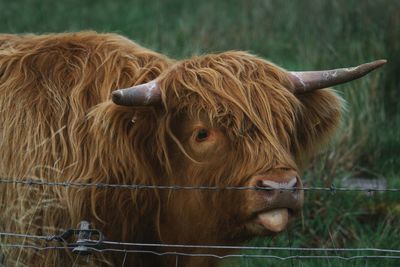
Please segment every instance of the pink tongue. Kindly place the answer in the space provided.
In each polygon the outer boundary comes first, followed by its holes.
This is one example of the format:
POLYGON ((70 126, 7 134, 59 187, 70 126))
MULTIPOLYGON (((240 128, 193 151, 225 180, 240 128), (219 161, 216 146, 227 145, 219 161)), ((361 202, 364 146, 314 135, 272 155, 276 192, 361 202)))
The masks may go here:
POLYGON ((286 226, 288 222, 288 210, 285 208, 280 208, 282 209, 277 209, 262 213, 258 215, 259 222, 267 229, 273 232, 279 232, 283 230, 286 226))

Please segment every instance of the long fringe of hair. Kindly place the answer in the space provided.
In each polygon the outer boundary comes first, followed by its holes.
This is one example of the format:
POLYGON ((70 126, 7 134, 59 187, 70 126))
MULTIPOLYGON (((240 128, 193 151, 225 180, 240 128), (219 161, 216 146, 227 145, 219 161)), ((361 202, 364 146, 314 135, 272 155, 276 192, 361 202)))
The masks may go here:
MULTIPOLYGON (((150 154, 146 146, 150 134, 154 132, 155 125, 154 112, 115 107, 108 99, 112 90, 146 82, 156 78, 171 64, 171 60, 161 55, 146 49, 118 35, 84 32, 73 34, 41 35, 0 35, 0 176, 17 179, 35 178, 47 181, 74 181, 100 183, 149 183, 149 179, 156 176, 146 157, 150 154), (142 119, 132 123, 135 113, 142 119)), ((151 191, 140 194, 127 190, 112 190, 89 188, 66 188, 39 186, 2 185, 0 189, 0 231, 33 234, 52 234, 60 229, 75 228, 81 220, 89 220, 94 228, 104 229, 107 238, 117 240, 143 235, 143 231, 135 231, 132 226, 141 224, 140 220, 155 209, 158 199, 151 191)), ((62 252, 37 253, 32 250, 3 249, 7 265, 64 266, 77 260, 73 255, 62 252)), ((1 239, 5 243, 14 241, 29 244, 37 243, 31 240, 1 239)))

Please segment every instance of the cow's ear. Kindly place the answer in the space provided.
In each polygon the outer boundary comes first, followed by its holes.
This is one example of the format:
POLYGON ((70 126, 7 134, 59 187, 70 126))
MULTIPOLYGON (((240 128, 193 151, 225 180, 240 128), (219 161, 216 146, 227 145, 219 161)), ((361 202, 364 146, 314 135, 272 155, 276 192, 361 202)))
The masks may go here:
POLYGON ((117 155, 108 155, 103 158, 107 158, 111 156, 123 162, 125 158, 130 158, 128 154, 136 153, 140 153, 149 149, 147 146, 154 137, 157 131, 158 124, 157 115, 153 107, 139 107, 135 108, 115 105, 112 101, 108 100, 96 106, 88 115, 85 127, 90 127, 89 131, 91 135, 91 139, 94 143, 93 147, 96 147, 98 152, 106 154, 110 151, 118 151, 117 155))
POLYGON ((297 95, 297 97, 301 103, 301 107, 298 113, 297 119, 296 136, 294 143, 294 149, 296 156, 303 161, 308 159, 314 155, 321 146, 327 143, 339 126, 342 112, 344 105, 344 100, 331 89, 322 89, 305 94, 297 95))

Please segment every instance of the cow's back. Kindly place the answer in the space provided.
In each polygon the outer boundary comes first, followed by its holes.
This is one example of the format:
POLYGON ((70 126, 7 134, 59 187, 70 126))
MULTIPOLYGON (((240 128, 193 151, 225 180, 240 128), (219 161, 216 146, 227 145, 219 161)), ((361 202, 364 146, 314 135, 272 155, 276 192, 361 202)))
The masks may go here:
MULTIPOLYGON (((108 100, 113 89, 126 87, 154 79, 169 64, 167 59, 154 52, 147 50, 120 36, 111 34, 99 34, 92 32, 85 32, 76 34, 38 35, 0 35, 0 179, 20 179, 35 178, 48 180, 69 181, 87 177, 77 177, 91 159, 89 154, 91 150, 86 147, 90 142, 86 140, 91 126, 87 115, 95 110, 97 105, 108 100)), ((68 223, 74 223, 67 218, 71 216, 71 201, 66 199, 72 196, 64 194, 66 189, 42 186, 6 185, 0 184, 0 232, 37 233, 46 231, 44 227, 53 225, 68 228, 68 223)), ((11 250, 6 253, 7 265, 17 260, 21 265, 32 261, 27 254, 11 250)), ((41 258, 34 266, 55 265, 51 260, 41 258)))

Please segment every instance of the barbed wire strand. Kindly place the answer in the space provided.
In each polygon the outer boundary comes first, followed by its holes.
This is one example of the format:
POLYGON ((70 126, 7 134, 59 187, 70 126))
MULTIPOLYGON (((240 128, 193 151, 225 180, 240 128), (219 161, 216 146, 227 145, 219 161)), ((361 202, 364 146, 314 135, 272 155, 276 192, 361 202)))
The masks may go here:
POLYGON ((396 253, 400 253, 400 250, 391 249, 369 248, 311 248, 289 247, 276 247, 254 246, 230 246, 208 245, 193 245, 171 244, 167 244, 153 243, 155 244, 147 243, 127 243, 121 242, 103 241, 102 244, 115 245, 133 246, 150 247, 158 247, 181 248, 199 248, 222 249, 249 250, 273 250, 296 251, 325 251, 348 252, 375 252, 396 253))
POLYGON ((292 191, 296 190, 309 191, 325 191, 333 193, 339 191, 356 191, 372 193, 373 192, 400 192, 400 188, 378 188, 336 187, 333 184, 329 187, 314 187, 290 188, 284 187, 278 188, 274 188, 251 186, 192 186, 170 185, 156 185, 134 184, 120 184, 98 183, 69 182, 53 182, 36 179, 23 179, 19 180, 15 179, 5 179, 0 179, 0 184, 17 184, 31 186, 49 186, 72 187, 96 188, 125 189, 135 190, 146 189, 157 189, 180 190, 213 190, 217 191, 224 190, 264 190, 269 191, 273 190, 292 191))
MULTIPOLYGON (((177 256, 200 257, 209 257, 221 259, 232 258, 264 258, 280 260, 303 259, 336 259, 350 261, 348 260, 365 259, 400 259, 400 256, 384 255, 363 255, 351 256, 323 255, 295 255, 284 257, 274 255, 256 254, 233 254, 219 255, 208 253, 188 253, 172 251, 163 252, 159 252, 150 250, 135 250, 119 249, 111 248, 99 249, 91 247, 87 247, 87 249, 93 252, 103 253, 107 252, 136 253, 151 254, 159 256, 177 256)), ((65 246, 46 246, 42 247, 33 245, 15 244, 1 244, 0 247, 32 249, 40 251, 53 250, 59 250, 72 249, 75 247, 65 246)))
MULTIPOLYGON (((153 247, 172 248, 192 248, 215 249, 222 249, 245 250, 273 250, 277 251, 281 250, 288 251, 301 251, 316 252, 320 251, 337 252, 371 252, 394 253, 399 253, 400 255, 400 250, 394 249, 372 248, 311 248, 289 247, 277 247, 255 246, 235 246, 213 245, 193 245, 173 244, 151 243, 131 243, 127 242, 107 241, 105 240, 103 241, 84 239, 80 242, 89 242, 108 245, 121 246, 153 247)), ((28 239, 37 239, 47 241, 58 241, 60 240, 57 235, 47 235, 38 236, 40 235, 18 234, 14 233, 0 232, 0 236, 13 237, 28 239)), ((69 243, 64 243, 67 245, 69 243)))
MULTIPOLYGON (((12 184, 32 186, 50 186, 95 188, 128 189, 132 190, 145 189, 191 190, 285 190, 322 191, 334 193, 337 191, 359 191, 371 193, 372 192, 400 192, 400 188, 356 188, 336 187, 332 185, 328 187, 278 188, 273 189, 261 187, 241 186, 238 187, 232 186, 219 187, 215 186, 190 186, 168 185, 121 184, 94 183, 72 182, 53 182, 36 179, 8 179, 0 178, 0 184, 12 184)), ((127 253, 140 253, 151 254, 159 256, 174 255, 177 260, 179 256, 202 257, 212 257, 220 259, 239 257, 246 258, 266 258, 280 260, 309 259, 338 259, 342 260, 369 259, 400 259, 400 256, 388 255, 360 255, 347 257, 336 255, 291 255, 287 257, 282 257, 274 255, 240 254, 236 254, 220 255, 204 253, 186 253, 173 251, 163 252, 148 250, 109 248, 104 248, 100 249, 92 247, 87 247, 88 250, 101 253, 108 252, 125 252, 124 259, 127 253)), ((311 252, 323 251, 326 252, 369 252, 392 253, 400 253, 400 250, 375 248, 304 248, 282 247, 265 247, 243 246, 192 245, 171 244, 149 243, 134 243, 111 241, 100 241, 101 244, 116 246, 162 247, 175 248, 195 248, 218 249, 262 250, 306 251, 311 252)), ((74 249, 69 244, 64 242, 64 246, 49 246, 41 247, 32 245, 20 244, 0 244, 0 247, 21 248, 41 250, 62 249, 74 249)), ((48 241, 56 241, 58 236, 54 235, 43 236, 13 233, 0 233, 0 236, 37 239, 48 241)), ((85 240, 89 242, 93 242, 93 240, 85 240)))

